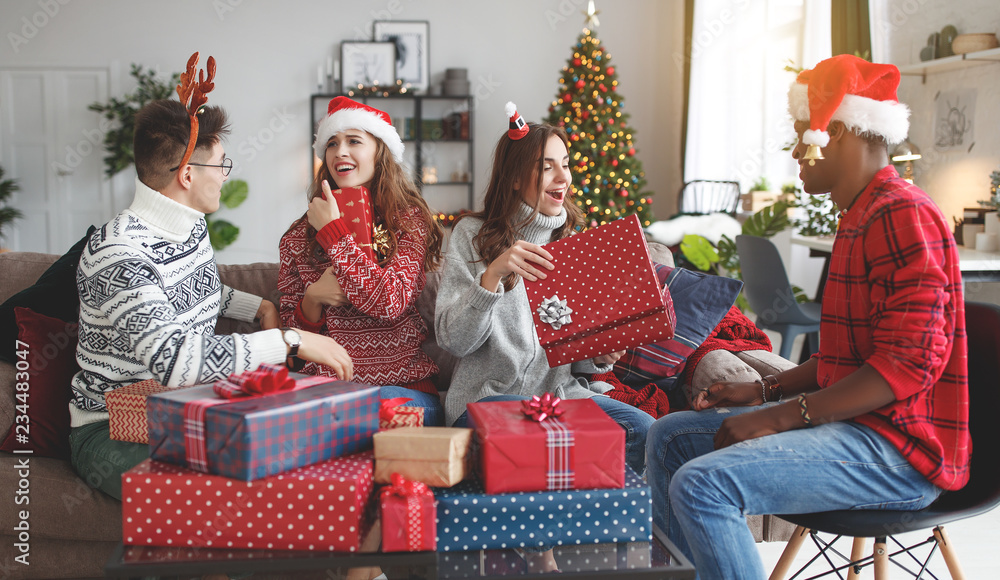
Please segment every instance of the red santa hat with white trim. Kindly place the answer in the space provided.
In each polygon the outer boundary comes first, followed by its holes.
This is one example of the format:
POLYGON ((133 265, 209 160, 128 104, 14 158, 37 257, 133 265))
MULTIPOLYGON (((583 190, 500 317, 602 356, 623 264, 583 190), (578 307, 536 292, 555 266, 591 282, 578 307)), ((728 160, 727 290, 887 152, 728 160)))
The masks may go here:
POLYGON ((505 106, 505 113, 509 120, 508 137, 513 140, 519 140, 527 135, 530 129, 529 125, 517 111, 516 106, 513 102, 508 101, 505 106))
POLYGON ((802 140, 804 144, 825 147, 829 142, 828 126, 831 121, 841 121, 848 129, 860 134, 872 134, 882 136, 889 144, 902 142, 908 134, 910 112, 907 106, 898 102, 896 93, 901 75, 894 65, 873 63, 852 55, 839 55, 819 62, 813 69, 802 71, 788 91, 789 113, 797 121, 809 121, 809 130, 804 132, 802 140))
POLYGON ((362 130, 367 132, 384 142, 387 146, 397 162, 403 162, 404 145, 397 131, 392 125, 390 116, 382 111, 342 96, 332 98, 328 106, 328 115, 318 124, 314 145, 315 154, 320 160, 324 159, 328 141, 339 132, 350 129, 362 130))

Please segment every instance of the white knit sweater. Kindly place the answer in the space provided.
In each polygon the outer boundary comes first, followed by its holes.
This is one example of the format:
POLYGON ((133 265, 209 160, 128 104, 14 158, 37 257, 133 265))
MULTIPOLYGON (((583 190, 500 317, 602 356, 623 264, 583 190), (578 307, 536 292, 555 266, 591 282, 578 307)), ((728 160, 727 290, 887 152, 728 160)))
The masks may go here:
POLYGON ((74 427, 108 418, 104 394, 121 386, 152 378, 167 386, 187 386, 215 381, 230 374, 254 369, 261 363, 282 363, 287 349, 277 329, 243 335, 214 336, 218 316, 252 322, 262 298, 221 285, 203 214, 174 201, 136 180, 136 192, 133 204, 92 235, 82 253, 77 273, 77 286, 80 297, 79 340, 76 357, 81 369, 72 379, 71 423, 74 427))

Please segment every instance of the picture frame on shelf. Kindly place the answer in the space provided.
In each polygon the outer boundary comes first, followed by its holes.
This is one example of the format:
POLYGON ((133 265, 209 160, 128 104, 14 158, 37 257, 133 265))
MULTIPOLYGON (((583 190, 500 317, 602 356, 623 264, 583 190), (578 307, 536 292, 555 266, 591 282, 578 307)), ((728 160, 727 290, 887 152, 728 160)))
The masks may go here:
POLYGON ((341 43, 341 59, 342 65, 341 84, 343 91, 361 85, 369 87, 376 85, 383 86, 393 86, 396 81, 396 45, 392 42, 345 41, 341 43))
POLYGON ((393 44, 396 51, 395 55, 396 72, 397 78, 410 85, 410 90, 426 92, 430 84, 429 45, 429 21, 373 21, 373 34, 375 42, 389 42, 393 44))

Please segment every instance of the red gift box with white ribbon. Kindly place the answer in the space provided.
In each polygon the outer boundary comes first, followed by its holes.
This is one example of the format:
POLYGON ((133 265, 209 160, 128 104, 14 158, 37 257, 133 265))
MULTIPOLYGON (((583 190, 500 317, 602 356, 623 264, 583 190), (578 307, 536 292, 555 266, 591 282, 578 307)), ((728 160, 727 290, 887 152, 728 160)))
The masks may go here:
POLYGON ((478 467, 484 490, 487 494, 577 489, 620 488, 624 485, 625 431, 590 399, 562 400, 548 396, 530 401, 503 401, 471 403, 467 405, 469 421, 478 450, 478 467))
POLYGON ((546 272, 546 279, 524 282, 540 343, 545 351, 550 368, 668 339, 673 336, 676 320, 670 293, 658 283, 644 236, 637 217, 634 215, 542 246, 553 256, 554 270, 546 272))
POLYGON ((148 459, 122 475, 122 507, 123 541, 126 545, 265 549, 270 550, 357 551, 370 523, 365 513, 370 504, 373 486, 373 460, 370 451, 330 460, 251 482, 211 475, 148 459))
POLYGON ((417 551, 434 551, 436 547, 436 503, 433 493, 426 484, 409 480, 398 474, 392 474, 392 484, 383 488, 380 493, 380 509, 382 532, 382 544, 381 548, 382 552, 417 551))

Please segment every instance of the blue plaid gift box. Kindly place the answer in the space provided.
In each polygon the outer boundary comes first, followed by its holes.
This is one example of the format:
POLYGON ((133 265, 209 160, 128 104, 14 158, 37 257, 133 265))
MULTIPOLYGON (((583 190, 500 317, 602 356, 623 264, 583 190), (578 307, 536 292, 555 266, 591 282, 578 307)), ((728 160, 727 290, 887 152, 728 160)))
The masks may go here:
POLYGON ((477 481, 468 480, 450 488, 433 488, 437 502, 437 551, 460 551, 564 545, 609 543, 627 541, 649 541, 652 534, 651 494, 648 486, 626 465, 625 488, 529 492, 487 495, 477 481))
MULTIPOLYGON (((250 481, 371 448, 373 435, 379 430, 379 388, 351 382, 332 380, 316 386, 247 399, 230 399, 207 408, 204 415, 205 472, 246 481, 250 481)), ((218 400, 211 384, 163 393, 149 397, 147 407, 151 459, 197 469, 198 465, 189 460, 186 442, 189 425, 185 423, 185 406, 193 401, 218 400)))

